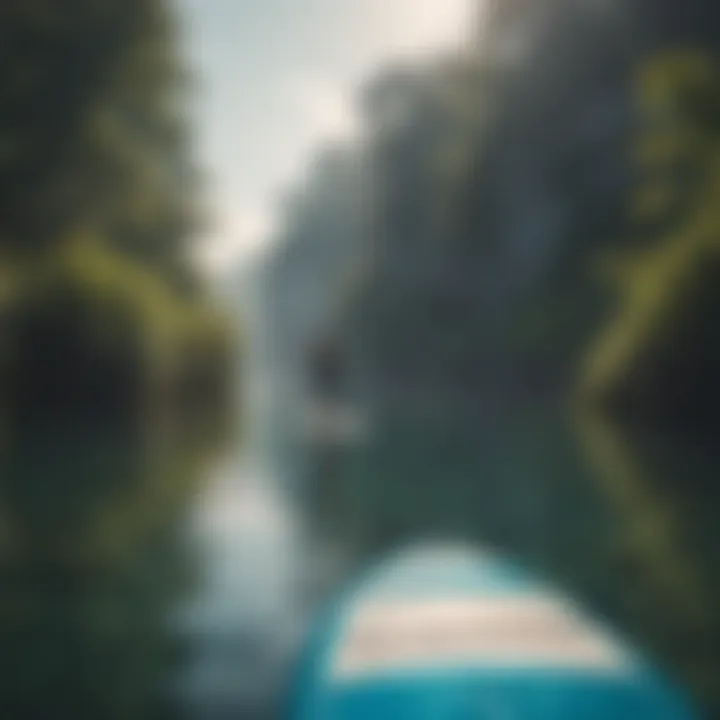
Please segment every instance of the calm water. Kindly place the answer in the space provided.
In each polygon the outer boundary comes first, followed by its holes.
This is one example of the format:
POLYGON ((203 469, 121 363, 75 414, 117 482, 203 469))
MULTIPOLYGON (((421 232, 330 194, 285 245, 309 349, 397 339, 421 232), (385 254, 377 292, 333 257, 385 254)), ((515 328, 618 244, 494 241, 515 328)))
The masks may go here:
POLYGON ((533 409, 494 419, 465 418, 454 423, 395 421, 374 429, 361 445, 267 459, 230 454, 209 442, 169 444, 162 450, 119 440, 86 436, 35 442, 24 450, 9 448, 3 470, 0 546, 2 559, 0 703, 6 707, 0 717, 107 718, 273 718, 279 708, 294 653, 313 613, 343 581, 390 550, 415 539, 466 539, 502 548, 542 572, 609 619, 710 707, 717 706, 720 671, 720 632, 716 609, 720 595, 720 540, 715 503, 718 459, 700 443, 633 437, 595 419, 533 409))

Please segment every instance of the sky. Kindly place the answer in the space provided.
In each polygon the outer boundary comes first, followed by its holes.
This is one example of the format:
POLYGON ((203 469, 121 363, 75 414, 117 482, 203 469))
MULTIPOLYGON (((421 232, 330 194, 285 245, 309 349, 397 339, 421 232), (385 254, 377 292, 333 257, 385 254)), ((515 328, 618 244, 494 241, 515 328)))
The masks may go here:
POLYGON ((178 0, 185 31, 186 55, 198 82, 192 104, 196 135, 198 161, 206 177, 206 201, 210 222, 198 257, 211 274, 221 274, 248 262, 266 249, 278 221, 275 206, 281 192, 302 182, 302 173, 314 153, 325 141, 351 140, 359 131, 360 121, 354 110, 354 96, 360 82, 399 58, 423 57, 459 46, 469 31, 477 0, 178 0))

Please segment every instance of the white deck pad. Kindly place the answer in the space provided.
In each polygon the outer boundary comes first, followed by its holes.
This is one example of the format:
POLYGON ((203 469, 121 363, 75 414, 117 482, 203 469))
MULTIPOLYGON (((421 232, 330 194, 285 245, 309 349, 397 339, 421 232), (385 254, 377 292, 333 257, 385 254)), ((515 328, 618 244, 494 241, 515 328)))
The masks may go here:
POLYGON ((353 679, 364 675, 400 671, 483 666, 500 669, 525 668, 560 668, 590 670, 595 672, 626 672, 628 659, 623 652, 601 629, 594 627, 576 611, 572 604, 557 597, 537 595, 413 600, 365 600, 350 617, 333 664, 332 673, 336 679, 353 679))

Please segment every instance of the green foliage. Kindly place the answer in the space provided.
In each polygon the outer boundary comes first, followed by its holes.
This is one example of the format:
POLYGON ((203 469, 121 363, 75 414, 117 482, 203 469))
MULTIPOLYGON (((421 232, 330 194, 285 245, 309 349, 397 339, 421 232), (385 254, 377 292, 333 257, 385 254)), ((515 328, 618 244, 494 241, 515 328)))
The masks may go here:
POLYGON ((633 414, 684 423, 707 418, 704 412, 717 397, 718 383, 715 378, 720 349, 715 327, 720 307, 720 215, 718 211, 720 180, 720 92, 718 70, 713 58, 702 54, 678 53, 658 58, 642 72, 640 88, 647 125, 639 140, 641 180, 632 214, 639 240, 611 259, 609 277, 619 297, 619 310, 594 346, 584 367, 583 390, 593 397, 633 414))
POLYGON ((129 252, 171 265, 188 227, 190 172, 185 153, 185 134, 180 113, 180 76, 173 46, 173 28, 165 2, 137 0, 106 2, 99 0, 71 0, 61 5, 51 0, 9 0, 0 11, 0 100, 4 109, 0 125, 0 235, 4 245, 24 250, 60 243, 68 232, 88 227, 129 252))
POLYGON ((26 269, 24 283, 6 309, 6 409, 15 426, 60 421, 77 412, 76 420, 143 423, 152 420, 158 412, 189 411, 220 402, 226 387, 231 352, 229 332, 221 316, 208 305, 183 297, 167 280, 92 239, 83 238, 64 244, 62 250, 45 256, 43 262, 26 269))
POLYGON ((204 298, 203 289, 190 260, 189 246, 196 222, 195 183, 184 115, 187 79, 176 49, 176 28, 169 3, 164 0, 7 0, 0 9, 0 259, 0 311, 8 332, 1 365, 8 422, 57 418, 77 410, 110 419, 149 418, 170 408, 190 412, 204 395, 217 401, 226 389, 231 351, 227 327, 204 298))

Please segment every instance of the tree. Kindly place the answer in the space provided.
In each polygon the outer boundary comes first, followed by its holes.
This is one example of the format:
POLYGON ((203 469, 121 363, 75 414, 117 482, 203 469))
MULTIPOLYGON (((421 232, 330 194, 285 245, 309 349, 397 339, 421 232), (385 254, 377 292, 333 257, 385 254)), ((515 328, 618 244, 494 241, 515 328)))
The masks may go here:
POLYGON ((718 189, 720 185, 720 88, 717 62, 713 56, 697 52, 675 52, 656 57, 642 69, 639 89, 645 120, 638 142, 639 180, 632 211, 636 240, 612 256, 609 275, 617 292, 619 309, 591 351, 584 372, 583 387, 590 396, 628 415, 664 421, 680 427, 703 426, 715 413, 715 404, 720 398, 720 383, 716 377, 720 350, 715 324, 720 314, 720 215, 718 211, 718 189))
POLYGON ((3 107, 0 129, 0 238, 3 247, 26 253, 53 247, 78 230, 93 232, 110 245, 164 271, 179 273, 188 232, 192 181, 181 103, 184 81, 174 45, 174 22, 167 3, 160 0, 70 0, 61 4, 49 0, 7 0, 0 10, 0 101, 3 107))
POLYGON ((2 361, 4 382, 14 391, 3 394, 12 422, 29 414, 31 422, 65 415, 82 406, 83 415, 114 421, 138 416, 151 405, 184 396, 185 415, 202 394, 219 401, 229 369, 230 336, 206 297, 190 256, 197 215, 194 172, 184 114, 188 77, 177 52, 175 20, 169 0, 6 0, 0 8, 0 279, 3 285, 0 308, 5 330, 2 361), (55 414, 44 412, 53 401, 55 414), (98 392, 89 392, 91 377, 98 392))

